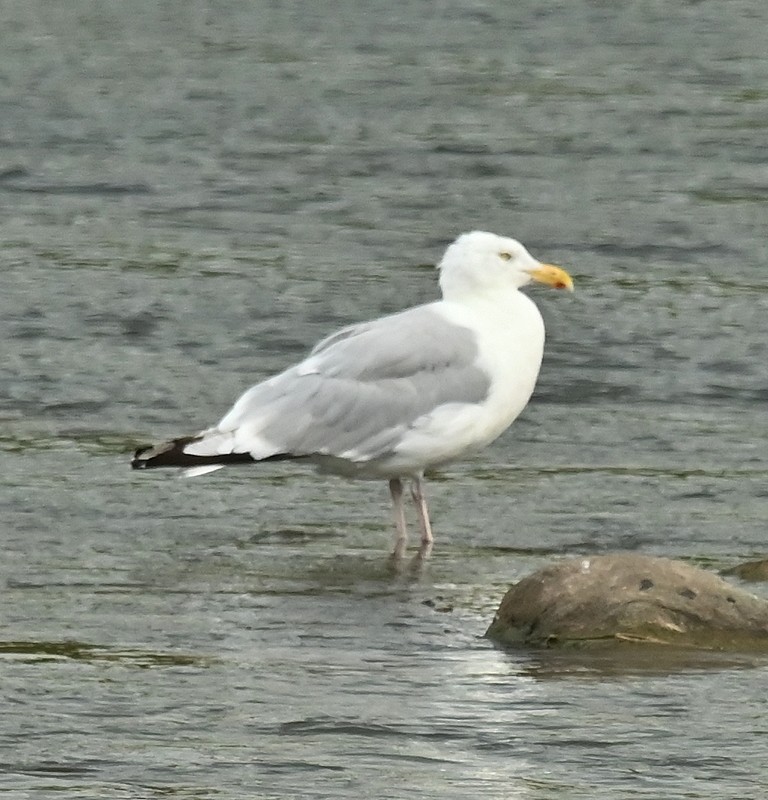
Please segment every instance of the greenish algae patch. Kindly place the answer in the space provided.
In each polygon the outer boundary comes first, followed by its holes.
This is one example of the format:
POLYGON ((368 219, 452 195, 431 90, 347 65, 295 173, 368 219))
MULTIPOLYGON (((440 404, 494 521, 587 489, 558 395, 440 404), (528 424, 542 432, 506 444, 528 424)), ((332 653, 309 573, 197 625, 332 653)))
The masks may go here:
POLYGON ((174 652, 158 652, 118 648, 69 640, 62 641, 10 641, 0 642, 0 659, 11 658, 33 662, 47 662, 63 660, 116 663, 143 668, 166 667, 208 667, 213 663, 213 659, 196 655, 174 652))

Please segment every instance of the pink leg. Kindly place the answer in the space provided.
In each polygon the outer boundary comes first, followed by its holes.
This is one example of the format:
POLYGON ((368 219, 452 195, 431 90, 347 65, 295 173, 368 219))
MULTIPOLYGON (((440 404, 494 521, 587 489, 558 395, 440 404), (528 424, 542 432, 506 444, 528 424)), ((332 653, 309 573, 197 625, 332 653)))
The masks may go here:
POLYGON ((408 537, 403 499, 403 485, 400 479, 396 478, 389 481, 389 488, 393 503, 394 519, 397 533, 394 550, 392 555, 395 560, 399 560, 403 558, 408 544, 408 537))
POLYGON ((423 557, 428 556, 431 551, 434 539, 432 531, 426 499, 422 487, 422 480, 421 476, 416 476, 411 483, 411 494, 416 507, 421 533, 421 544, 420 553, 423 557))

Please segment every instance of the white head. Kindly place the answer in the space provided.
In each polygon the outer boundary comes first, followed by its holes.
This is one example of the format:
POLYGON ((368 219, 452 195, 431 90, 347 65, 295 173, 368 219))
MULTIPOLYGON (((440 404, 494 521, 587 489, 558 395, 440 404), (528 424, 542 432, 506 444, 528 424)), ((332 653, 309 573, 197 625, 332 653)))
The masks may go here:
POLYGON ((522 244, 514 239, 482 231, 475 231, 460 235, 447 249, 438 267, 440 271, 440 285, 445 299, 459 299, 468 295, 488 293, 520 288, 533 280, 558 288, 573 289, 573 282, 569 275, 559 267, 542 263, 533 258, 522 244))

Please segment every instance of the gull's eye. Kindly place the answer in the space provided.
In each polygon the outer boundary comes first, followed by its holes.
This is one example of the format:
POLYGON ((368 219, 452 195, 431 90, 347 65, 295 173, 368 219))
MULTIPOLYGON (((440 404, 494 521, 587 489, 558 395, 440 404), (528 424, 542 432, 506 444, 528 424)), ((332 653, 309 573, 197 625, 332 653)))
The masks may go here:
POLYGON ((499 252, 499 256, 502 260, 507 261, 511 260, 512 257, 511 253, 507 252, 501 252, 500 254, 499 252))

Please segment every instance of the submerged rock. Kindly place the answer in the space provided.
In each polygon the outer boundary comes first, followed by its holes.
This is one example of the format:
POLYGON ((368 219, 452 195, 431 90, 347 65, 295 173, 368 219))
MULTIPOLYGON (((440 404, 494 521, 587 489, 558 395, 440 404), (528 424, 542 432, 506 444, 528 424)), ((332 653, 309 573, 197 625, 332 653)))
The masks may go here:
POLYGON ((643 642, 720 650, 768 649, 768 600, 757 597, 727 582, 715 574, 680 561, 634 554, 613 554, 568 560, 545 567, 512 586, 502 600, 486 636, 501 643, 520 643, 539 646, 582 645, 622 641, 643 642))
POLYGON ((761 560, 745 562, 730 568, 722 571, 723 575, 733 575, 745 581, 754 582, 759 582, 768 581, 768 559, 761 559, 761 560))

